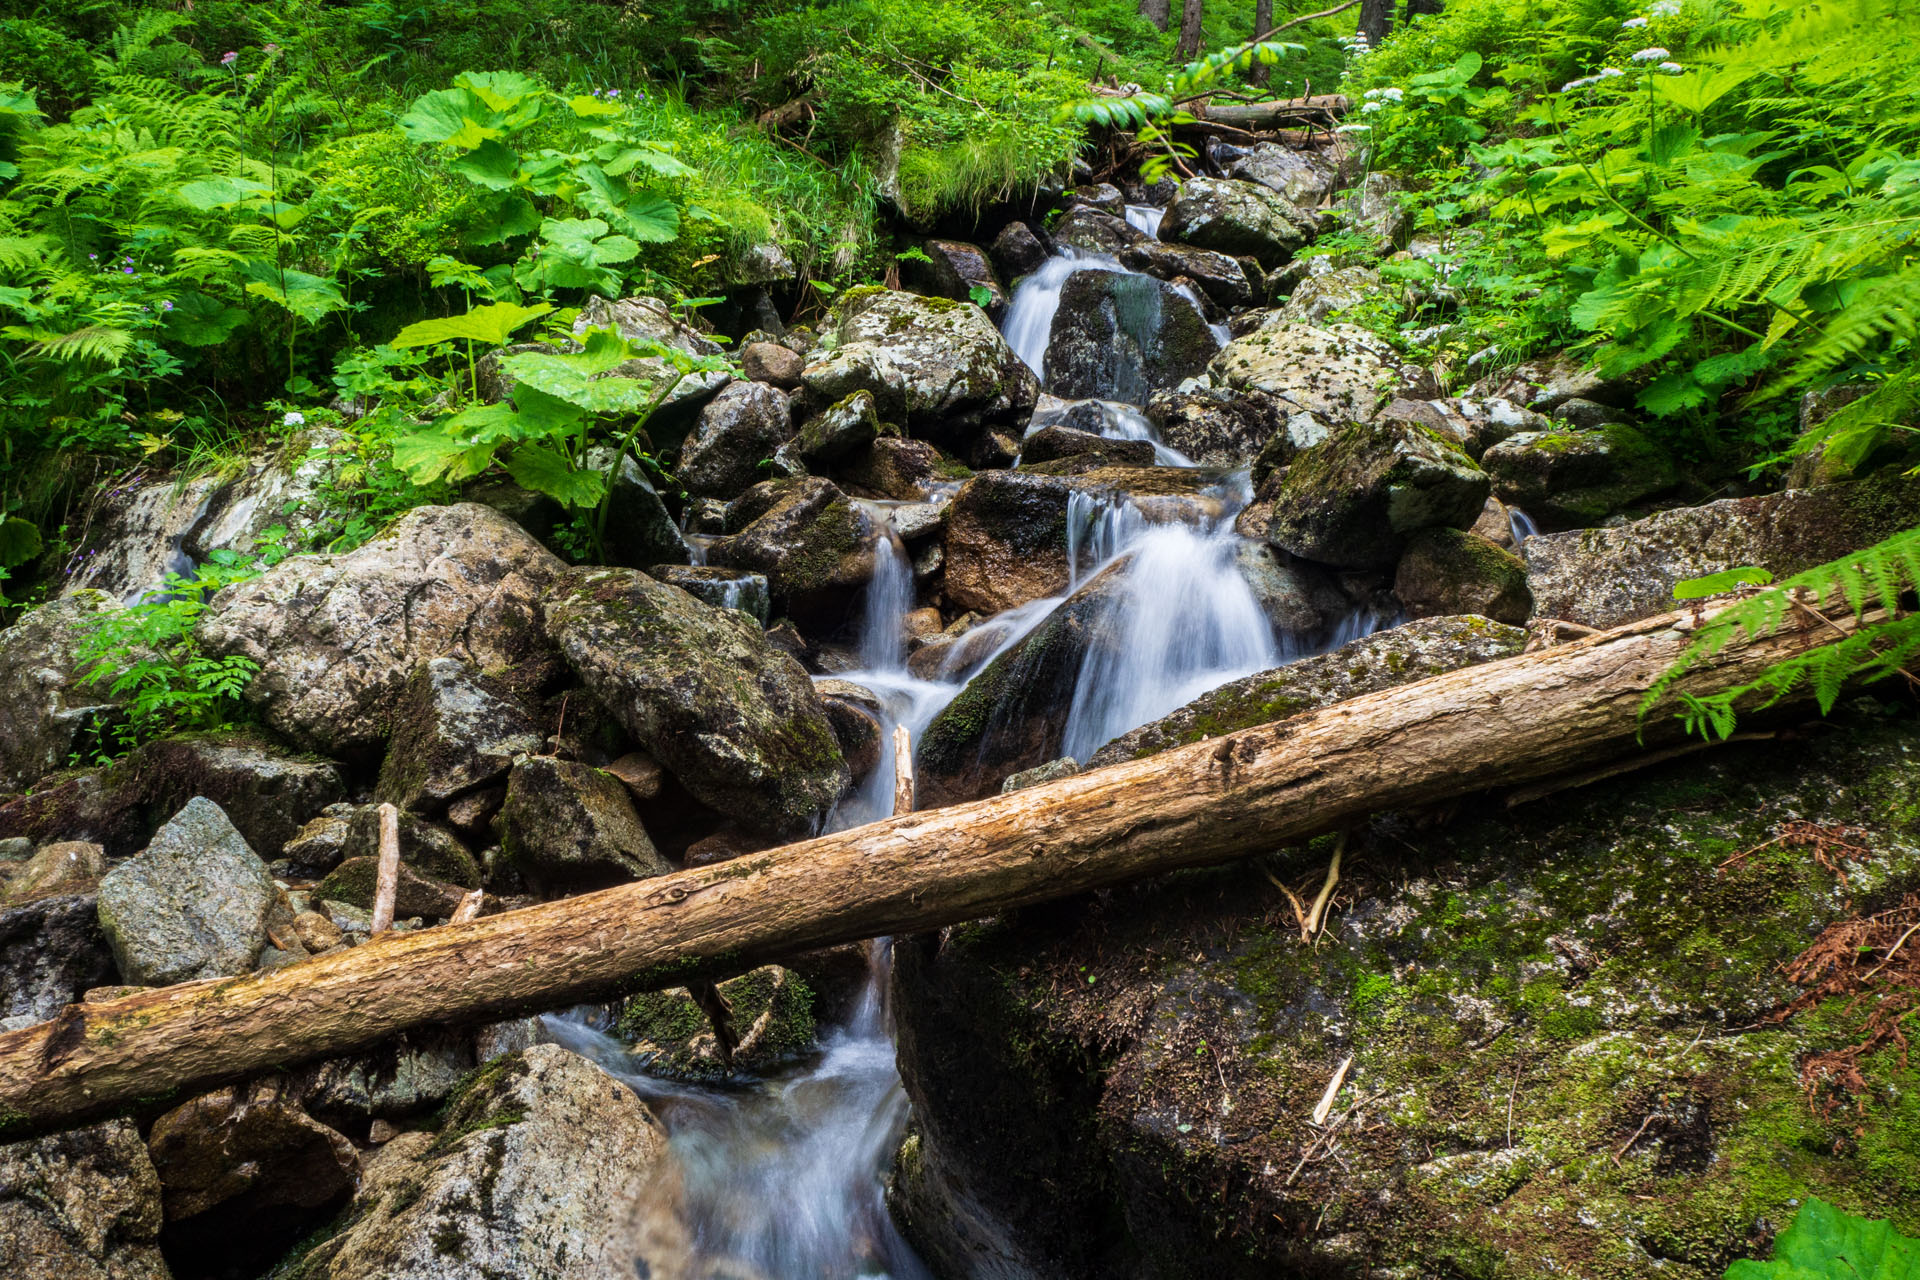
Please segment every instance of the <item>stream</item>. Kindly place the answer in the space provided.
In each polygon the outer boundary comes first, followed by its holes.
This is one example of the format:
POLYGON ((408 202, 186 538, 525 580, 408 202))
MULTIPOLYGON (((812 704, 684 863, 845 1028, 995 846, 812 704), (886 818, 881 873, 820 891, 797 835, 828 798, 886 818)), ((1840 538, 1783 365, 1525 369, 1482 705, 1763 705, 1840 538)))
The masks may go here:
MULTIPOLYGON (((893 728, 904 723, 915 741, 979 671, 1022 640, 1077 589, 1123 558, 1099 624, 1114 641, 1090 652, 1079 673, 1064 728, 1064 753, 1083 760, 1108 741, 1224 683, 1370 632, 1382 621, 1360 612, 1340 622, 1327 637, 1278 636, 1236 563, 1235 516, 1252 497, 1246 472, 1223 473, 1194 500, 1139 502, 1126 493, 1072 496, 1069 507, 1069 583, 1064 593, 1018 606, 983 622, 932 680, 909 672, 903 619, 916 605, 912 566, 882 503, 863 503, 881 529, 857 642, 861 669, 839 675, 874 692, 883 706, 880 762, 831 815, 831 829, 848 829, 889 816, 893 797, 893 728)), ((716 1086, 671 1082, 649 1075, 627 1047, 576 1013, 545 1018, 547 1035, 614 1072, 655 1108, 669 1133, 680 1183, 668 1209, 692 1253, 687 1274, 717 1280, 913 1280, 930 1275, 898 1234, 884 1206, 884 1180, 907 1121, 908 1103, 897 1074, 885 1002, 889 951, 882 939, 873 945, 868 980, 849 1018, 823 1034, 815 1055, 770 1078, 716 1086)), ((1113 259, 1065 248, 1021 282, 1002 323, 1010 347, 1043 377, 1049 334, 1066 281, 1081 270, 1129 273, 1113 259)), ((1158 465, 1192 467, 1192 461, 1163 443, 1137 404, 1099 400, 1100 435, 1154 442, 1158 465)), ((1130 205, 1127 220, 1146 235, 1156 232, 1162 210, 1130 205)))

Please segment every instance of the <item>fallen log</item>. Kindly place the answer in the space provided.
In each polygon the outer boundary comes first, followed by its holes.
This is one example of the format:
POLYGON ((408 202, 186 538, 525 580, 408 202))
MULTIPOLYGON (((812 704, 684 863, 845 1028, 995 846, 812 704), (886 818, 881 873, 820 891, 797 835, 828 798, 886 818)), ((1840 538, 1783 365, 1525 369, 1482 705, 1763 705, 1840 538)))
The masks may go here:
POLYGON ((1242 104, 1208 103, 1203 110, 1193 112, 1201 121, 1227 125, 1250 131, 1270 129, 1283 125, 1315 125, 1326 127, 1337 124, 1350 108, 1350 101, 1345 95, 1330 94, 1301 99, 1242 104))
MULTIPOLYGON (((885 934, 933 928, 1178 868, 1217 863, 1338 828, 1376 810, 1419 805, 1580 770, 1662 746, 1679 736, 1672 716, 1637 717, 1642 692, 1685 648, 1696 617, 1677 613, 1382 692, 1151 757, 950 808, 908 814, 727 862, 459 924, 373 938, 362 946, 268 973, 160 988, 93 1005, 71 1005, 53 1020, 0 1036, 0 1140, 47 1132, 131 1107, 148 1108, 249 1075, 367 1048, 413 1026, 497 1019, 627 992, 723 977, 800 951, 885 934)), ((1739 640, 1682 676, 1673 691, 1702 696, 1747 682, 1772 663, 1853 632, 1852 619, 1739 640)))

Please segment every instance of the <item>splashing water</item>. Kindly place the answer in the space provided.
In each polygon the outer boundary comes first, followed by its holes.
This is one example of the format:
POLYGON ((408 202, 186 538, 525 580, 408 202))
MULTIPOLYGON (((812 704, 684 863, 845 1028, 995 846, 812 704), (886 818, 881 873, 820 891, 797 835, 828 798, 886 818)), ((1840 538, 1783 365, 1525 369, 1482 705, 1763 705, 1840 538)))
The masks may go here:
POLYGON ((1069 278, 1079 271, 1097 269, 1120 272, 1119 263, 1110 257, 1068 247, 1062 250, 1021 281, 1009 305, 1002 323, 1003 336, 1012 350, 1038 377, 1044 377, 1044 359, 1061 294, 1069 278))
POLYGON ((1160 226, 1164 218, 1166 210, 1162 207, 1130 204, 1125 206, 1125 219, 1128 224, 1149 237, 1157 239, 1160 226))
POLYGON ((1517 507, 1508 507, 1508 515, 1510 536, 1513 547, 1518 550, 1528 538, 1536 536, 1538 532, 1536 525, 1526 513, 1517 507))
POLYGON ((903 624, 905 616, 914 607, 914 586, 912 566, 904 546, 889 526, 882 530, 875 547, 875 569, 865 595, 864 613, 859 652, 863 667, 878 672, 896 672, 905 670, 906 647, 903 624))

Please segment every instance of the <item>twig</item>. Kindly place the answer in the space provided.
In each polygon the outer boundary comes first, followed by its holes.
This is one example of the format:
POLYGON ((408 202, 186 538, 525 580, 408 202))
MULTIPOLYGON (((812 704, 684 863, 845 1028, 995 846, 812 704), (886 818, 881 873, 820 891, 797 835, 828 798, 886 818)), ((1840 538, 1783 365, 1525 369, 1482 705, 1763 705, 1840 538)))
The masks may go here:
POLYGON ((1615 1165, 1619 1165, 1622 1158, 1634 1145, 1658 1116, 1657 1112, 1649 1114, 1636 1131, 1612 1158, 1615 1165))
POLYGON ((379 849, 375 896, 372 908, 370 934, 377 935, 390 929, 393 919, 400 860, 400 852, 397 808, 389 802, 379 805, 379 849))
POLYGON ((1863 984, 1887 966, 1905 943, 1916 931, 1920 931, 1920 923, 1916 923, 1905 931, 1889 950, 1886 956, 1879 965, 1862 977, 1860 981, 1863 984))
POLYGON ((450 918, 449 923, 456 924, 466 923, 478 918, 482 908, 484 897, 484 891, 476 888, 464 896, 450 918))
POLYGON ((912 813, 915 807, 915 785, 910 730, 906 724, 897 724, 893 732, 895 782, 893 811, 896 816, 912 813))
POLYGON ((1312 1123, 1317 1126, 1323 1124, 1354 1060, 1354 1055, 1349 1055, 1336 1069, 1312 1115, 1312 1123))
POLYGON ((1518 1082, 1524 1064, 1517 1059, 1507 1101, 1506 1114, 1506 1147, 1510 1149, 1512 1145, 1513 1111, 1518 1082))
POLYGON ((1342 829, 1337 838, 1324 883, 1313 903, 1303 927, 1303 940, 1310 941, 1320 929, 1323 922, 1323 915, 1334 888, 1338 882, 1341 862, 1348 836, 1346 831, 1342 829))

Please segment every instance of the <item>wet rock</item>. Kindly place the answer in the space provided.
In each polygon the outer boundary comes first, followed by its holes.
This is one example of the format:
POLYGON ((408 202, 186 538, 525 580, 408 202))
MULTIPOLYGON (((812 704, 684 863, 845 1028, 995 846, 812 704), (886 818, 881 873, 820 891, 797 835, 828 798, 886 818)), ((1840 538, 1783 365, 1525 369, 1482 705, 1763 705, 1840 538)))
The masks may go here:
MULTIPOLYGON (((720 355, 722 349, 716 342, 676 318, 666 304, 657 298, 638 296, 612 301, 599 297, 588 298, 573 326, 576 336, 609 325, 632 342, 656 342, 697 357, 720 355)), ((663 408, 696 404, 723 388, 733 379, 725 371, 687 374, 674 388, 663 403, 663 408)), ((606 375, 632 377, 651 383, 663 382, 675 374, 664 357, 644 356, 619 364, 606 375)))
POLYGON ((1174 286, 1147 276, 1090 270, 1072 274, 1062 290, 1045 357, 1045 383, 1051 393, 1070 398, 1098 398, 1143 404, 1153 391, 1171 387, 1202 372, 1221 346, 1194 303, 1174 286))
POLYGON ((842 606, 873 574, 872 528, 866 517, 834 484, 818 476, 760 483, 728 509, 729 534, 711 543, 708 552, 709 563, 764 575, 774 599, 796 613, 827 612, 842 606))
POLYGON ((634 573, 604 570, 575 572, 556 593, 546 613, 550 634, 582 680, 634 739, 702 802, 768 834, 802 835, 838 798, 850 781, 824 713, 802 667, 772 647, 754 623, 736 610, 710 608, 683 592, 634 573))
MULTIPOLYGON (((602 547, 609 562, 627 567, 640 567, 656 563, 689 563, 693 554, 653 482, 635 459, 624 457, 617 476, 610 484, 608 513, 602 547)), ((602 469, 612 467, 609 458, 602 469)))
POLYGON ((8 727, 0 736, 0 794, 21 790, 67 764, 71 755, 102 737, 118 717, 118 700, 107 690, 84 681, 88 665, 76 659, 76 647, 89 635, 101 614, 115 607, 105 594, 87 590, 32 609, 0 634, 0 723, 8 727))
POLYGON ((1068 458, 1089 459, 1102 466, 1152 466, 1155 460, 1154 444, 1148 440, 1120 440, 1065 426, 1045 426, 1024 438, 1021 457, 1022 464, 1034 464, 1068 458))
POLYGON ((301 1274, 314 1280, 442 1280, 450 1275, 510 1275, 522 1280, 551 1280, 661 1274, 643 1257, 636 1260, 628 1232, 616 1228, 627 1220, 655 1166, 667 1156, 662 1127, 633 1092, 593 1064, 554 1045, 537 1045, 490 1063, 453 1103, 441 1134, 402 1133, 368 1159, 360 1191, 342 1219, 344 1229, 300 1258, 301 1274))
POLYGON ((1419 402, 1394 401, 1383 414, 1408 410, 1417 414, 1419 419, 1453 436, 1472 458, 1481 459, 1487 450, 1521 433, 1551 431, 1551 424, 1546 418, 1511 401, 1499 398, 1475 399, 1462 396, 1419 402), (1415 402, 1420 406, 1417 410, 1410 409, 1415 402))
POLYGON ((30 1141, 0 1145, 0 1272, 13 1280, 169 1280, 170 1274, 157 1245, 162 1222, 161 1187, 138 1131, 130 1120, 115 1120, 30 1141))
POLYGON ((1630 504, 1674 485, 1681 476, 1669 453, 1636 429, 1625 425, 1612 425, 1589 431, 1576 430, 1518 434, 1489 449, 1481 460, 1493 481, 1495 493, 1507 504, 1520 506, 1537 519, 1563 525, 1592 525, 1630 504))
POLYGON ((110 871, 100 884, 98 918, 124 981, 141 985, 165 985, 197 978, 233 976, 250 971, 266 940, 266 921, 277 892, 265 865, 215 803, 196 797, 159 830, 145 851, 110 871))
POLYGON ((1200 177, 1187 180, 1165 214, 1159 232, 1160 240, 1191 245, 1230 256, 1253 256, 1267 271, 1286 263, 1315 233, 1314 220, 1283 197, 1256 183, 1200 177))
POLYGON ((1308 276, 1294 286, 1285 303, 1278 308, 1277 319, 1281 322, 1318 325, 1345 312, 1360 308, 1382 292, 1397 292, 1400 286, 1388 284, 1373 268, 1357 265, 1337 269, 1324 274, 1308 276))
POLYGON ((878 697, 864 686, 841 679, 820 679, 815 681, 815 689, 821 698, 841 751, 856 782, 866 777, 878 765, 882 751, 884 708, 878 697))
POLYGON ((691 495, 733 498, 765 476, 760 464, 794 434, 787 395, 761 382, 742 382, 728 387, 702 408, 695 425, 683 443, 674 476, 691 495))
POLYGON ((1325 202, 1339 184, 1338 166, 1316 153, 1269 142, 1258 142, 1227 163, 1225 176, 1259 184, 1281 195, 1298 208, 1307 209, 1325 202))
MULTIPOLYGON (((423 874, 403 860, 399 865, 394 906, 394 920, 418 917, 425 919, 445 919, 457 909, 468 890, 423 874)), ((377 889, 378 857, 348 858, 326 876, 313 890, 313 896, 327 903, 340 903, 368 911, 372 909, 377 889)))
POLYGON ((395 709, 393 735, 374 797, 420 814, 433 815, 459 796, 488 786, 504 778, 515 757, 540 751, 545 737, 540 727, 512 691, 457 658, 434 658, 416 667, 395 709))
POLYGON ((55 1017, 65 1005, 78 1002, 89 989, 114 981, 116 974, 112 954, 98 923, 96 898, 89 893, 60 896, 43 896, 16 906, 0 906, 0 1032, 13 1030, 55 1017))
POLYGON ((1565 400, 1553 409, 1550 416, 1551 421, 1576 429, 1587 430, 1614 424, 1636 425, 1636 416, 1622 408, 1578 397, 1565 400))
POLYGON ((1291 324, 1270 324, 1232 342, 1213 359, 1208 372, 1214 387, 1265 392, 1293 406, 1334 420, 1366 418, 1391 399, 1421 385, 1422 373, 1402 363, 1397 353, 1372 334, 1348 324, 1321 328, 1291 324))
POLYGON ((406 1032, 384 1041, 368 1053, 327 1060, 298 1069, 293 1078, 293 1089, 307 1111, 348 1128, 370 1116, 397 1119, 418 1115, 442 1103, 477 1063, 473 1036, 466 1031, 428 1028, 406 1032))
POLYGON ((1284 556, 1262 542, 1244 542, 1235 553, 1235 567, 1246 582, 1278 635, 1298 638, 1315 636, 1347 607, 1345 598, 1319 571, 1284 556))
POLYGON ((1339 218, 1345 228, 1371 238, 1382 253, 1405 248, 1412 237, 1413 219, 1402 205, 1398 194, 1402 187, 1399 181, 1387 173, 1375 171, 1367 174, 1348 196, 1339 209, 1339 218))
POLYGON ((529 756, 514 766, 498 822, 503 853, 536 883, 644 879, 673 869, 655 849, 622 782, 604 771, 546 756, 529 756))
POLYGON ((617 1031, 645 1061, 647 1073, 671 1079, 712 1081, 737 1073, 765 1074, 813 1049, 815 1037, 814 997, 807 983, 797 974, 779 966, 767 966, 718 984, 718 992, 730 1007, 733 1030, 739 1041, 732 1054, 730 1069, 723 1059, 708 1017, 683 988, 648 992, 629 998, 622 1007, 617 1031))
POLYGON ((538 608, 563 568, 558 559, 498 513, 476 504, 416 508, 400 518, 386 535, 346 554, 291 557, 255 580, 223 589, 208 607, 197 632, 203 647, 214 656, 244 655, 261 665, 244 696, 266 722, 301 745, 333 754, 370 753, 385 740, 405 683, 422 660, 456 656, 483 670, 498 671, 514 687, 537 687, 553 668, 537 627, 538 608))
POLYGON ((1037 270, 1048 256, 1048 249, 1024 222, 1012 222, 1002 229, 989 249, 990 256, 1005 279, 1013 280, 1037 270))
POLYGON ((1105 182, 1071 186, 1062 199, 1070 207, 1085 206, 1115 217, 1125 217, 1126 197, 1117 186, 1105 182))
POLYGON ((37 898, 59 894, 85 893, 93 889, 106 870, 104 850, 98 844, 82 841, 53 842, 41 847, 30 860, 5 876, 0 889, 0 903, 18 904, 37 898))
POLYGON ((928 441, 883 437, 837 463, 833 471, 840 483, 851 491, 870 496, 901 501, 924 501, 941 487, 955 487, 973 473, 969 469, 949 459, 928 441))
POLYGON ((832 323, 837 345, 823 358, 809 364, 802 377, 814 404, 833 404, 862 389, 872 394, 880 418, 906 428, 910 435, 962 448, 971 445, 984 427, 1023 421, 1039 391, 1036 380, 977 306, 945 299, 931 299, 875 287, 848 290, 835 306, 832 323))
POLYGON ((1220 307, 1228 309, 1250 305, 1255 301, 1255 291, 1239 261, 1227 255, 1185 245, 1150 240, 1134 246, 1123 253, 1121 259, 1125 266, 1169 282, 1184 278, 1193 282, 1206 297, 1220 307))
POLYGON ((793 390, 799 386, 805 362, 801 356, 785 347, 770 341, 750 343, 742 349, 740 357, 742 370, 750 380, 786 390, 793 390))
POLYGON ((908 259, 902 263, 902 278, 916 292, 964 302, 979 301, 972 292, 976 289, 985 290, 987 297, 981 304, 990 315, 997 316, 1006 305, 1009 296, 986 252, 976 245, 958 240, 930 239, 919 246, 930 262, 908 259))
POLYGON ((1270 438, 1283 426, 1288 415, 1287 407, 1260 390, 1231 395, 1206 388, 1189 391, 1157 391, 1147 403, 1144 410, 1165 443, 1201 465, 1232 467, 1248 465, 1270 438))
POLYGON ((1008 776, 1001 785, 1000 794, 1007 794, 1052 782, 1078 774, 1081 770, 1077 762, 1070 757, 1062 757, 1047 763, 1008 776))
POLYGON ((1409 541, 1396 569, 1394 591, 1412 618, 1474 613, 1513 626, 1523 625, 1532 614, 1533 598, 1528 586, 1527 566, 1520 558, 1479 536, 1451 527, 1422 530, 1409 541))
POLYGON ((1149 238, 1128 224, 1122 217, 1100 211, 1088 206, 1081 206, 1071 210, 1054 225, 1050 234, 1056 245, 1082 250, 1087 253, 1116 257, 1128 247, 1145 241, 1149 238))
MULTIPOLYGON (((378 805, 343 805, 331 806, 329 811, 305 825, 282 850, 291 874, 305 878, 323 876, 348 859, 377 857, 379 846, 378 805)), ((429 875, 470 889, 480 886, 480 868, 468 848, 449 832, 403 808, 397 817, 402 859, 429 875)))
POLYGON ((1295 454, 1276 492, 1268 539, 1275 545, 1309 560, 1342 568, 1377 568, 1394 563, 1411 534, 1430 527, 1468 527, 1478 517, 1489 489, 1489 479, 1464 453, 1441 439, 1398 420, 1348 423, 1326 441, 1295 454))
POLYGON ((880 422, 872 394, 861 390, 817 414, 802 427, 795 443, 799 454, 809 462, 825 462, 835 460, 877 440, 883 434, 899 434, 880 422))
POLYGON ((1357 639, 1337 649, 1223 685, 1161 719, 1122 735, 1098 750, 1086 763, 1090 769, 1156 754, 1167 749, 1286 718, 1358 696, 1519 653, 1526 637, 1522 630, 1473 616, 1425 618, 1357 639))
POLYGON ((1619 527, 1580 530, 1529 537, 1522 548, 1539 615, 1606 629, 1676 608, 1671 589, 1678 582, 1752 564, 1785 578, 1920 524, 1920 484, 1891 470, 1852 484, 1718 501, 1700 507, 1671 509, 1619 527))
POLYGON ((747 614, 764 626, 770 617, 771 600, 768 580, 765 575, 716 565, 695 566, 663 565, 649 568, 649 576, 685 591, 707 604, 717 607, 737 609, 747 614))
POLYGON ((352 442, 345 433, 328 428, 308 428, 290 437, 278 450, 249 457, 237 472, 224 473, 197 517, 179 537, 179 549, 196 561, 204 561, 217 551, 232 551, 246 555, 263 549, 268 531, 276 525, 285 528, 279 544, 288 549, 307 544, 313 532, 336 512, 327 510, 326 498, 342 459, 351 454, 352 442))

